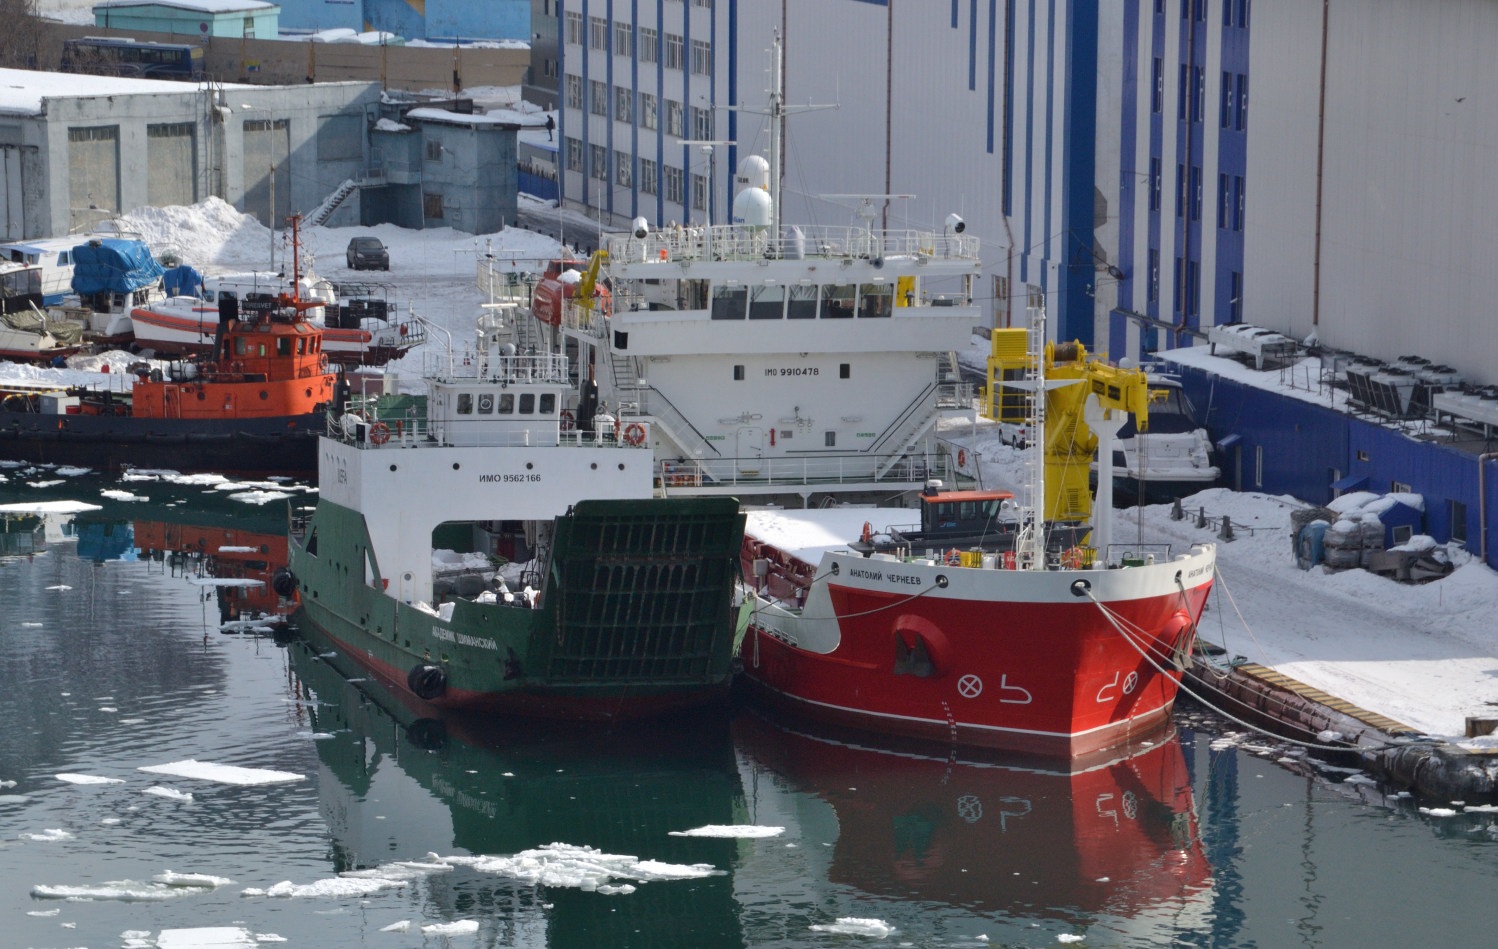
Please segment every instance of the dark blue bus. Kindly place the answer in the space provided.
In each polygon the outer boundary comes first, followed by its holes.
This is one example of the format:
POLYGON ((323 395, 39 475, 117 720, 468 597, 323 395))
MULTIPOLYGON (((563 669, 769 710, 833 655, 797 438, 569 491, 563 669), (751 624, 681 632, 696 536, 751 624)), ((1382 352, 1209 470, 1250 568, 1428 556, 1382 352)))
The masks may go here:
POLYGON ((162 79, 198 80, 205 78, 203 47, 190 44, 144 42, 118 37, 84 37, 64 41, 60 70, 66 72, 162 79))

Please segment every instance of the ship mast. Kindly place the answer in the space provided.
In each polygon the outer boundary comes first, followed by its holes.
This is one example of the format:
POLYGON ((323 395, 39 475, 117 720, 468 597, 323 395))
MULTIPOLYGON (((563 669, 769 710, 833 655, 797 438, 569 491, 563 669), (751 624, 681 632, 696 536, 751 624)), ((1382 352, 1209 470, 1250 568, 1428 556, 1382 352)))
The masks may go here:
POLYGON ((1020 569, 1044 569, 1045 463, 1046 378, 1045 371, 1046 315, 1043 307, 1030 308, 1027 341, 1028 354, 1026 386, 1031 392, 1030 406, 1031 416, 1029 424, 1031 439, 1027 460, 1027 499, 1021 513, 1021 524, 1015 547, 1017 564, 1020 569))

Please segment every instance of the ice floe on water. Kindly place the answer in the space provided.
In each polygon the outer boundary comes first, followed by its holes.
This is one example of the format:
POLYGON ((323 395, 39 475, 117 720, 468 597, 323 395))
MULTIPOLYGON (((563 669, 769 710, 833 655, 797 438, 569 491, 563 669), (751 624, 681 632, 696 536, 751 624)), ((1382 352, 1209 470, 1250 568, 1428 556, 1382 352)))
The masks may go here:
POLYGON ((142 789, 142 793, 150 795, 183 802, 192 802, 193 794, 168 787, 156 785, 142 789))
POLYGON ((233 883, 231 879, 203 874, 186 874, 166 871, 146 881, 125 880, 86 885, 55 885, 39 884, 32 887, 31 894, 34 898, 44 899, 134 902, 160 902, 209 891, 233 883))
POLYGON ((255 933, 238 926, 226 927, 204 927, 164 930, 154 939, 149 931, 128 931, 121 934, 124 949, 248 949, 267 943, 286 942, 285 938, 274 934, 255 933))
POLYGON ((368 896, 386 890, 405 886, 410 880, 385 877, 338 877, 324 879, 308 884, 295 884, 290 881, 283 881, 267 888, 248 887, 241 892, 244 897, 263 896, 277 898, 344 898, 368 896))
POLYGON ((591 847, 554 843, 544 847, 531 849, 507 856, 452 856, 440 858, 441 862, 468 867, 481 872, 496 874, 526 883, 594 890, 618 880, 641 882, 693 879, 719 875, 723 872, 707 864, 671 864, 625 855, 608 854, 591 847))
POLYGON ((124 779, 76 773, 60 773, 55 775, 56 779, 68 783, 80 785, 94 785, 117 784, 125 783, 124 779))
POLYGON ((124 502, 133 502, 148 501, 149 497, 142 495, 134 494, 128 491, 113 489, 104 489, 99 492, 102 497, 112 500, 124 502))
POLYGON ((421 932, 425 935, 464 935, 478 933, 479 923, 475 920, 459 920, 451 922, 425 925, 421 927, 421 932))
POLYGON ((883 939, 897 931, 895 927, 881 920, 868 918, 840 917, 832 924, 813 924, 808 928, 813 931, 844 935, 865 936, 883 939))
POLYGON ((306 780, 305 775, 268 769, 259 769, 200 762, 193 759, 184 760, 160 765, 143 766, 138 769, 143 772, 229 784, 249 786, 300 781, 306 780))
POLYGON ((724 838, 766 838, 778 836, 784 833, 785 828, 776 826, 736 825, 706 825, 683 831, 670 831, 668 836, 724 838))
POLYGON ((19 835, 19 839, 37 842, 56 842, 74 839, 75 835, 63 829, 52 828, 37 832, 23 832, 19 835))

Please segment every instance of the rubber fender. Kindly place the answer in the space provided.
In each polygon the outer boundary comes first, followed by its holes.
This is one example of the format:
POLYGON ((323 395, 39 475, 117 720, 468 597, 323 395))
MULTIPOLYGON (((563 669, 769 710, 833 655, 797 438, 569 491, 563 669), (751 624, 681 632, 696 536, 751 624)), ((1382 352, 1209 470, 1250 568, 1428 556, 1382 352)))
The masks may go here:
POLYGON ((407 677, 407 684, 412 693, 425 700, 432 700, 442 695, 446 688, 446 672, 441 666, 422 664, 412 668, 407 677))
POLYGON ((271 582, 272 589, 278 596, 289 599, 295 594, 297 587, 296 579, 293 573, 285 567, 281 567, 274 572, 271 582))

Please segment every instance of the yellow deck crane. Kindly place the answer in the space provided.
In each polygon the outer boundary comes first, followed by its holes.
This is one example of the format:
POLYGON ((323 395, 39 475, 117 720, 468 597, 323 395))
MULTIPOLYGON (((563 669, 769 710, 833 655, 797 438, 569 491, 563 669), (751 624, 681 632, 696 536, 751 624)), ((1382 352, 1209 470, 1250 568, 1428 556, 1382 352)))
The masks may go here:
MULTIPOLYGON (((1089 485, 1092 459, 1098 455, 1098 507, 1112 508, 1112 438, 1131 413, 1140 432, 1147 430, 1149 401, 1165 397, 1164 391, 1151 395, 1144 371, 1117 367, 1089 354, 1080 342, 1045 344, 1043 372, 1038 373, 1027 343, 1028 331, 1022 328, 992 330, 984 416, 1005 425, 1026 425, 1033 417, 1031 401, 1033 388, 1027 381, 1039 377, 1045 379, 1045 430, 1043 450, 1045 495, 1043 519, 1052 522, 1085 522, 1092 518, 1094 504, 1089 485)), ((1105 516, 1094 524, 1093 546, 1103 550, 1108 541, 1105 516)))

